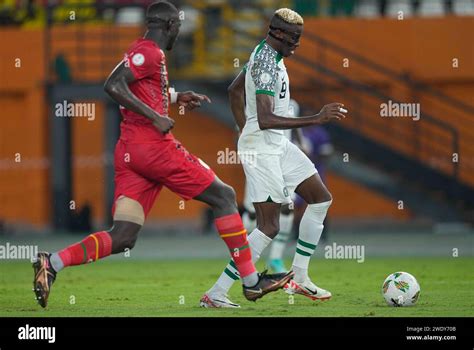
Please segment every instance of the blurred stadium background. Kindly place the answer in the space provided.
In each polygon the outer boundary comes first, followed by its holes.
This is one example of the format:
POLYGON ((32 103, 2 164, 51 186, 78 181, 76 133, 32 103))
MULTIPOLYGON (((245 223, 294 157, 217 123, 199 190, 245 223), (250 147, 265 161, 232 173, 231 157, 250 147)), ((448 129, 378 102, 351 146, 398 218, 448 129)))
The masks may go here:
MULTIPOLYGON (((213 103, 183 116, 173 107, 171 116, 177 121, 173 133, 191 151, 207 162, 221 178, 235 188, 241 203, 245 178, 240 164, 218 164, 218 152, 235 151, 236 139, 234 124, 227 101, 226 87, 246 62, 251 51, 265 35, 269 16, 279 7, 292 7, 305 17, 305 29, 301 46, 294 57, 286 60, 290 75, 292 97, 300 103, 302 111, 319 111, 320 106, 333 101, 344 102, 351 115, 343 122, 327 126, 335 150, 327 164, 327 184, 335 199, 329 213, 328 243, 365 244, 367 255, 433 255, 451 257, 453 246, 464 256, 473 256, 474 186, 474 53, 472 37, 474 30, 474 1, 468 0, 358 0, 251 0, 213 0, 179 1, 172 1, 183 11, 184 19, 177 45, 167 58, 171 84, 179 91, 191 89, 211 96, 213 103), (380 117, 380 105, 389 101, 421 103, 421 119, 380 117)), ((113 192, 113 149, 118 136, 120 119, 117 105, 105 96, 101 85, 131 42, 143 34, 144 10, 153 1, 96 1, 82 0, 30 1, 4 0, 0 3, 1 70, 0 103, 3 115, 0 135, 0 241, 25 242, 33 234, 41 249, 55 249, 77 240, 80 235, 109 226, 113 192), (95 119, 55 117, 54 106, 65 101, 95 103, 95 119)), ((182 204, 177 196, 165 189, 151 212, 144 229, 144 243, 138 242, 136 250, 144 257, 226 257, 228 253, 213 230, 205 205, 193 201, 182 204), (184 251, 180 242, 189 243, 184 251)))

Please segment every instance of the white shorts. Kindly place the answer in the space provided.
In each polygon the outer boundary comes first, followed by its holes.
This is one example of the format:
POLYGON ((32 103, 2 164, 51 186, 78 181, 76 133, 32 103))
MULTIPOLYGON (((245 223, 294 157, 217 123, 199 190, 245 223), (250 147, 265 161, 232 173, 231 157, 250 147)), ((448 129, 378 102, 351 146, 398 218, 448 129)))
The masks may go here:
POLYGON ((246 211, 253 213, 255 212, 255 211, 251 198, 251 196, 248 184, 246 182, 244 190, 244 194, 243 205, 246 211))
POLYGON ((243 162, 243 166, 246 177, 246 185, 244 203, 245 209, 253 209, 252 203, 266 202, 269 201, 284 204, 288 204, 292 202, 292 197, 297 186, 317 172, 316 168, 309 158, 295 145, 289 141, 287 141, 281 154, 261 154, 257 153, 253 162, 243 162))
MULTIPOLYGON (((250 192, 249 187, 246 183, 245 185, 244 192, 243 205, 244 209, 248 212, 253 213, 255 213, 255 209, 252 201, 250 192)), ((290 196, 290 202, 287 204, 293 203, 295 203, 294 202, 296 198, 296 194, 294 191, 290 196)), ((286 204, 288 203, 284 203, 282 204, 286 204)))

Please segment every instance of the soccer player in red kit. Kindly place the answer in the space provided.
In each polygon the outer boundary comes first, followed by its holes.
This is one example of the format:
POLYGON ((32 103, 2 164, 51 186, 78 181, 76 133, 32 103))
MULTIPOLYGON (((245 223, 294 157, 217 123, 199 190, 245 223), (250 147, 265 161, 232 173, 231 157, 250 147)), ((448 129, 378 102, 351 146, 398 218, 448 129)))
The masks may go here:
POLYGON ((150 5, 146 14, 147 30, 144 37, 134 42, 127 52, 124 59, 114 70, 105 83, 105 91, 119 104, 122 116, 121 135, 115 150, 115 199, 113 209, 113 227, 107 231, 93 233, 81 241, 53 254, 39 252, 34 266, 34 291, 40 306, 46 307, 52 284, 55 280, 57 273, 65 267, 84 264, 133 248, 142 225, 161 189, 165 186, 186 200, 195 199, 206 203, 213 209, 217 230, 229 249, 233 260, 242 277, 243 291, 246 298, 253 301, 272 291, 282 288, 292 277, 293 273, 269 275, 257 272, 252 261, 247 239, 247 234, 238 211, 233 188, 222 182, 206 164, 185 149, 170 131, 175 122, 168 117, 170 101, 190 109, 199 107, 202 101, 211 102, 207 96, 190 92, 177 93, 169 91, 168 77, 164 49, 171 50, 179 32, 180 24, 178 9, 169 2, 161 1, 150 5))

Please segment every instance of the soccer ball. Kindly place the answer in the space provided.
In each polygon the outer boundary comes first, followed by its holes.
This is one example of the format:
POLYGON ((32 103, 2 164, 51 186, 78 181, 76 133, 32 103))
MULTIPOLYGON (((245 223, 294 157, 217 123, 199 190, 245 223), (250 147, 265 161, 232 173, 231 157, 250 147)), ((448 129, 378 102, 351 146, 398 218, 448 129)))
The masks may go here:
POLYGON ((397 307, 404 306, 412 306, 417 302, 420 292, 420 287, 414 276, 406 272, 395 272, 386 278, 382 286, 382 293, 388 305, 397 307))

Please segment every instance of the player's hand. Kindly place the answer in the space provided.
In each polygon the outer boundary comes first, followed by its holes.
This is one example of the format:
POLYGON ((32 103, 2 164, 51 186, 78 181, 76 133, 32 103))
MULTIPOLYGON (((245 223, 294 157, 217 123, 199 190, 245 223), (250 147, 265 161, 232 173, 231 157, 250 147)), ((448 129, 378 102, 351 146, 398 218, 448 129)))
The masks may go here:
POLYGON ((164 134, 168 133, 174 126, 175 121, 172 119, 168 117, 164 116, 161 116, 154 119, 153 124, 158 130, 164 134))
POLYGON ((345 106, 341 103, 332 103, 325 105, 317 115, 318 117, 317 116, 318 123, 324 123, 331 122, 331 121, 344 119, 346 116, 341 110, 345 106))
POLYGON ((185 92, 179 92, 177 97, 177 101, 180 106, 184 106, 186 109, 191 110, 197 107, 200 107, 202 101, 207 101, 208 103, 212 103, 209 97, 205 95, 201 94, 198 94, 192 91, 187 91, 185 92))

